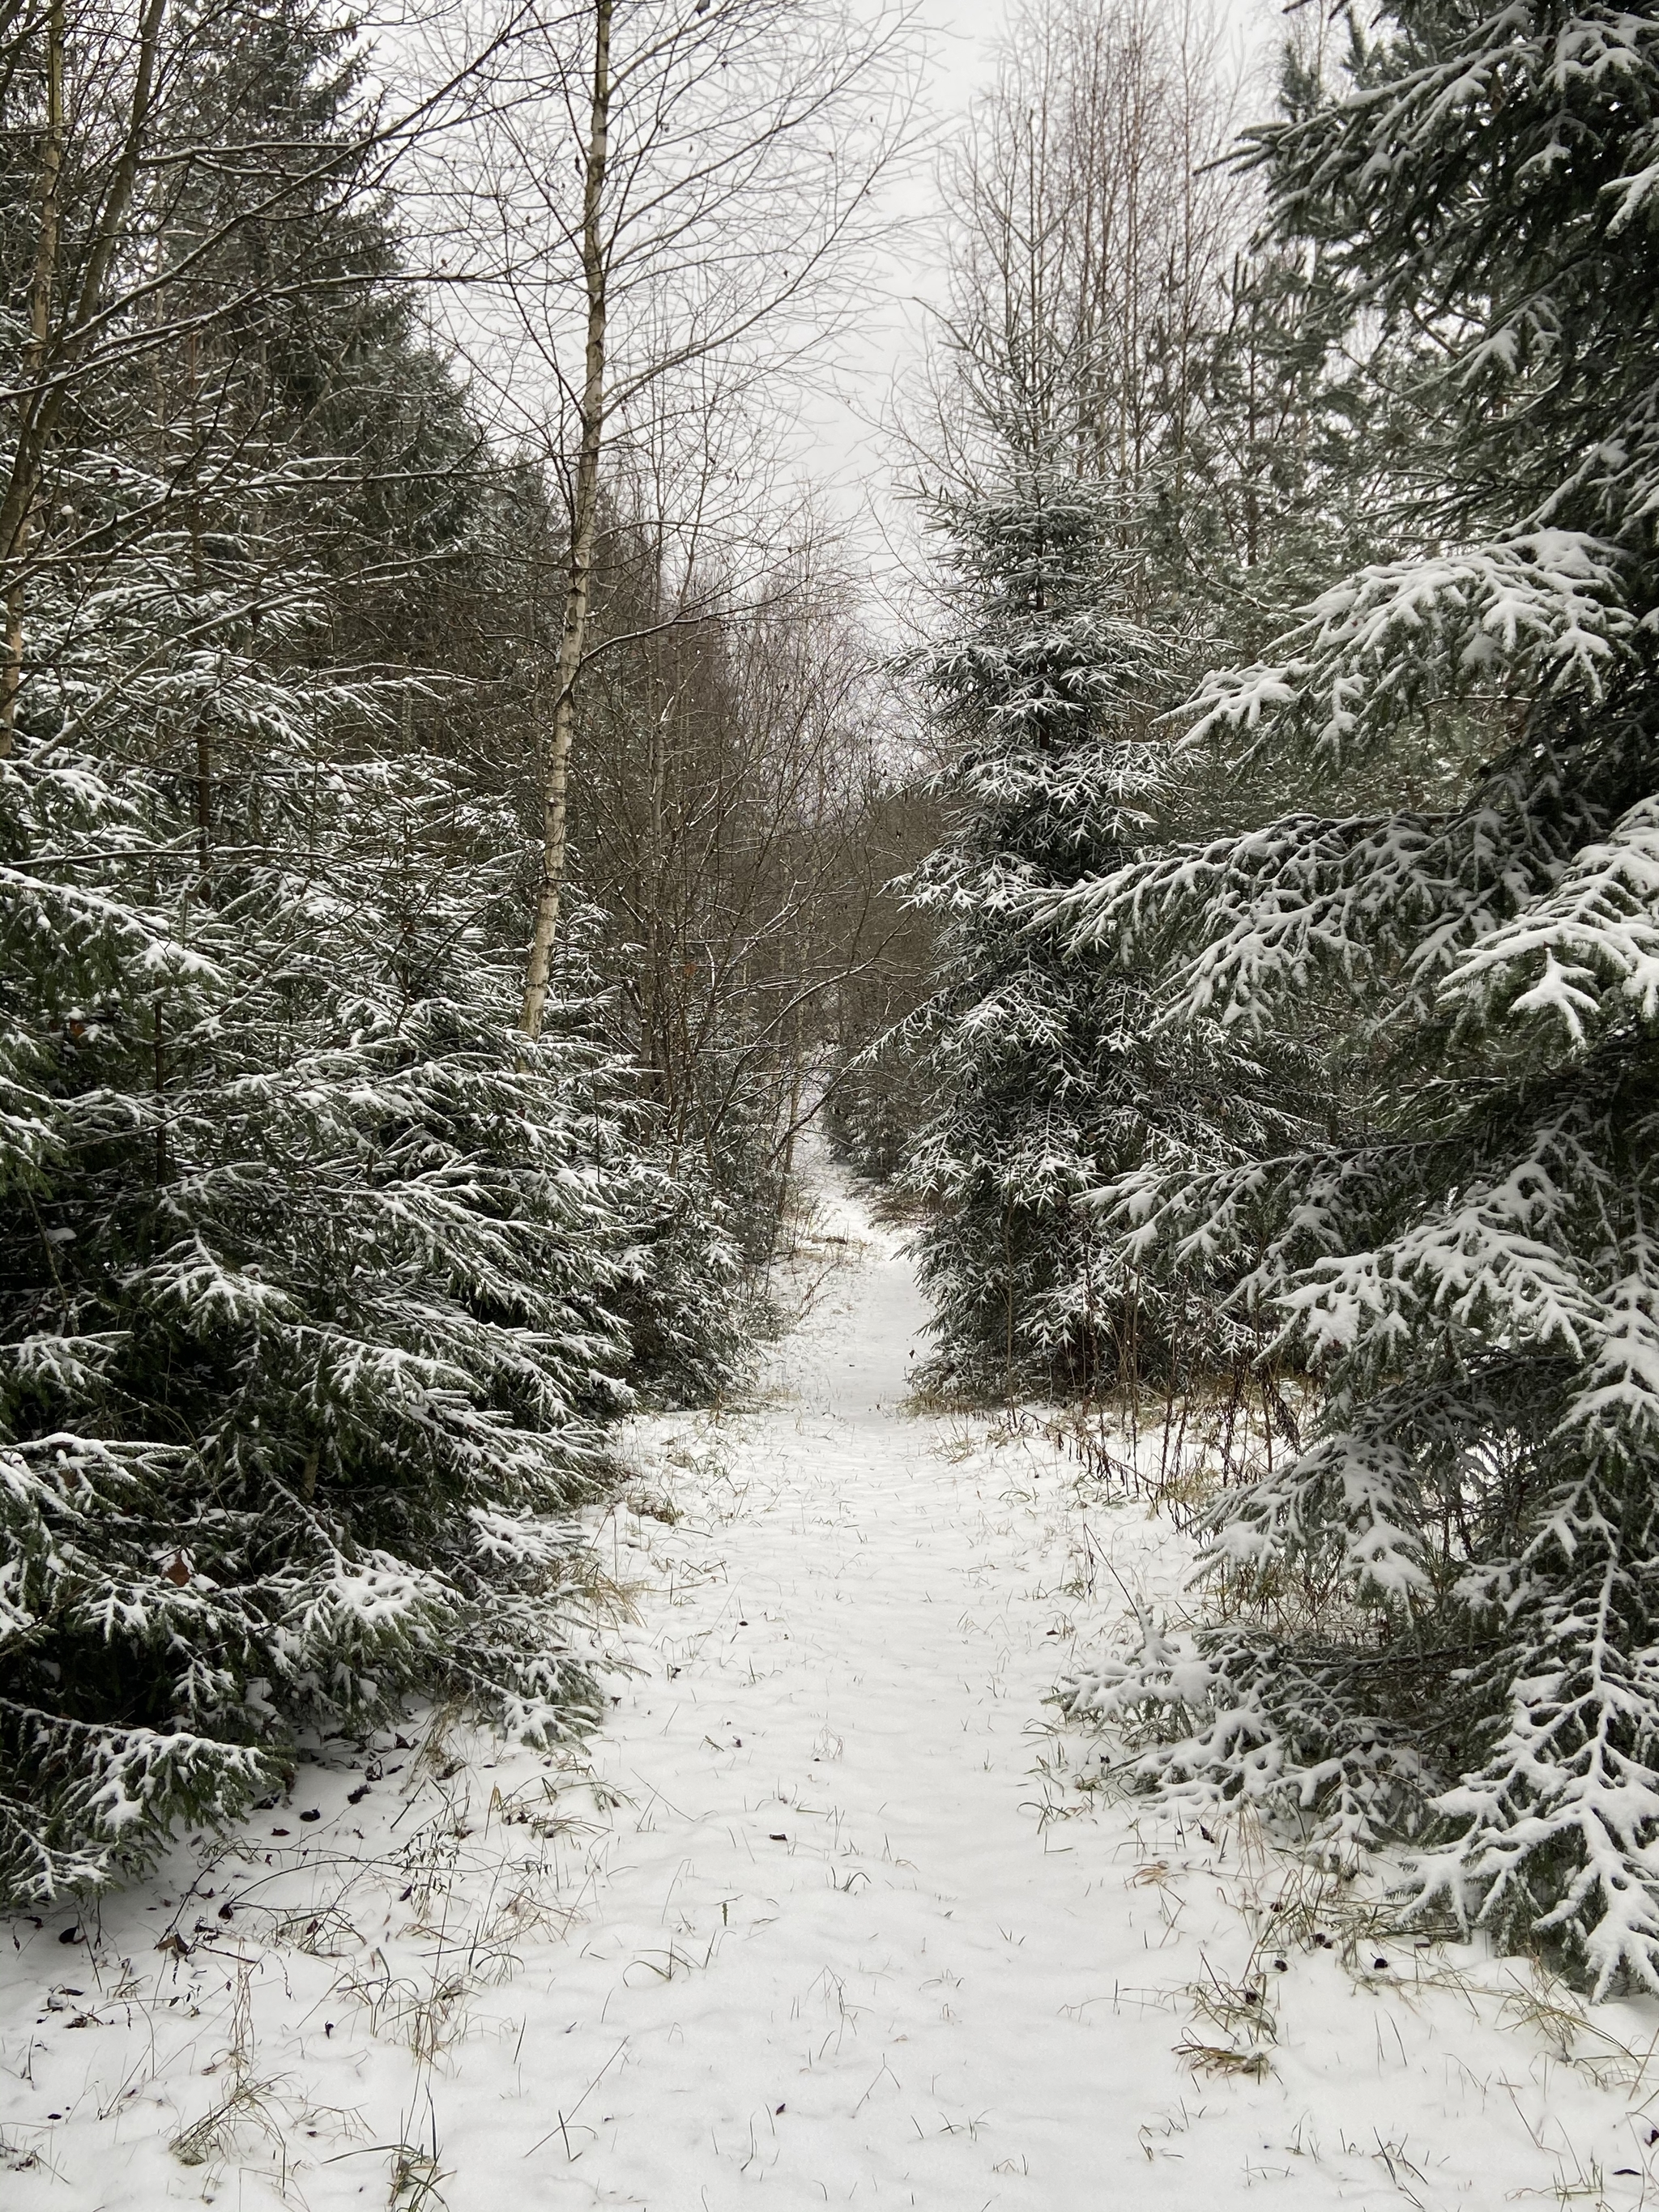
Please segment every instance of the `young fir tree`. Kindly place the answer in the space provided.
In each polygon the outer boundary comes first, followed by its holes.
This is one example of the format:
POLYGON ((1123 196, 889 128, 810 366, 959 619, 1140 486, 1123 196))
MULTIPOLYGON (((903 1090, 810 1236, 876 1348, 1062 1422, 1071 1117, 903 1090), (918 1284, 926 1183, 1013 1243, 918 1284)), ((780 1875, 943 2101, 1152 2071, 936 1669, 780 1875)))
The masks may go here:
POLYGON ((1203 728, 1236 734, 1242 755, 1295 744, 1340 793, 1348 775, 1408 786, 1425 747, 1443 765, 1439 793, 1351 811, 1304 811, 1252 834, 1131 867, 1073 902, 1089 939, 1133 938, 1170 958, 1167 1014, 1285 1036, 1334 989, 1352 1004, 1331 1067, 1326 1141, 1262 1156, 1241 1172, 1127 1179, 1118 1194, 1144 1247, 1249 1267, 1243 1291, 1324 1364, 1328 1396, 1318 1440, 1267 1483, 1218 1504, 1210 1561, 1228 1601, 1196 1664, 1161 1635, 1074 1692, 1077 1702, 1153 1728, 1141 1773, 1182 1793, 1253 1796, 1344 1852, 1390 1829, 1413 1832, 1418 1900, 1566 1958, 1596 1990, 1659 1984, 1659 572, 1653 521, 1659 507, 1659 22, 1648 13, 1540 1, 1491 15, 1442 0, 1401 0, 1346 94, 1261 136, 1281 228, 1318 244, 1358 310, 1431 329, 1444 358, 1422 402, 1440 433, 1418 477, 1417 550, 1328 589, 1266 665, 1213 679, 1203 728))
POLYGON ((592 1478, 623 1349, 605 1295, 625 1265, 623 1144, 602 1123, 617 1086, 580 1047, 522 1051, 510 1036, 511 965, 489 922, 489 878, 512 868, 479 835, 467 865, 435 866, 422 848, 452 801, 438 764, 338 758, 337 718, 373 723, 373 696, 280 667, 283 608, 264 605, 257 652, 222 619, 210 668, 195 665, 203 600, 150 544, 130 589, 106 574, 103 618, 56 653, 39 598, 35 632, 52 665, 33 678, 5 778, 7 1095, 0 1268, 8 1664, 0 1771, 0 1869, 11 1893, 40 1898, 143 1853, 175 1817, 221 1818, 268 1779, 300 1727, 368 1723, 410 1687, 448 1684, 532 1728, 580 1685, 555 1602, 569 1581, 559 1519, 592 1478), (204 874, 191 784, 171 768, 172 733, 210 710, 242 770, 234 821, 222 808, 204 874))
POLYGON ((954 823, 945 842, 910 878, 909 898, 939 921, 942 981, 930 1008, 935 1112, 915 1140, 907 1179, 933 1206, 920 1243, 921 1278, 935 1306, 936 1379, 991 1396, 1036 1387, 1078 1396, 1136 1373, 1167 1370, 1193 1323, 1183 1291, 1147 1296, 1088 1200, 1101 1184, 1169 1145, 1185 1153, 1201 1129, 1212 1135, 1232 1110, 1198 1054, 1163 1051, 1149 1042, 1150 1009, 1141 981, 1127 968, 1100 969, 1069 957, 1060 932, 1032 923, 1033 908, 1119 860, 1146 834, 1148 805, 1163 780, 1164 748, 1146 734, 1148 696, 1164 656, 1158 641, 1114 609, 1121 595, 1109 500, 1066 471, 1033 468, 949 517, 964 627, 919 664, 934 725, 950 758, 939 790, 954 823))
MULTIPOLYGON (((213 112, 211 137, 151 115, 152 144, 181 148, 103 260, 69 192, 59 212, 58 296, 92 297, 94 337, 56 343, 60 378, 98 361, 98 408, 69 407, 29 446, 35 339, 17 338, 25 374, 7 426, 35 472, 31 529, 13 542, 14 621, 27 646, 0 759, 0 1892, 38 1902, 143 1861, 178 1820, 222 1820, 282 1773, 303 1730, 371 1725, 411 1689, 464 1695, 528 1732, 562 1728, 590 1693, 570 1640, 571 1506, 593 1480, 626 1348, 609 1301, 629 1270, 641 1193, 617 1073, 554 1026, 533 1048, 515 1032, 518 848, 513 821, 410 737, 410 684, 339 667, 330 654, 337 515, 325 495, 350 466, 313 466, 304 432, 316 419, 238 321, 270 264, 254 234, 286 200, 282 166, 327 131, 231 104, 213 112), (181 179, 246 196, 214 216, 211 256, 181 179), (184 319, 198 336, 184 362, 154 337, 184 319)), ((295 225, 344 226, 315 247, 325 305, 348 271, 364 311, 344 337, 355 347, 386 266, 383 240, 347 194, 292 211, 295 225)), ((202 40, 254 52, 270 27, 231 15, 174 19, 181 46, 159 78, 183 98, 209 63, 202 40)), ((65 57, 73 112, 96 116, 105 49, 94 41, 65 57)), ((379 373, 394 388, 413 372, 391 316, 379 373)), ((306 285, 289 267, 276 286, 291 307, 306 285)))

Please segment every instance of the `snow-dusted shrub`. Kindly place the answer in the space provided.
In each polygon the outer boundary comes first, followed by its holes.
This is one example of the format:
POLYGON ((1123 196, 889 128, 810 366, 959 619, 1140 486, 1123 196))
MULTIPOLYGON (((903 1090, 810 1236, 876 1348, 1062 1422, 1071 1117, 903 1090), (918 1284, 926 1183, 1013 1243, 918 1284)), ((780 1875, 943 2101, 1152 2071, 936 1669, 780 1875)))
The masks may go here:
POLYGON ((607 1300, 629 1262, 630 1154, 616 1127, 617 1079, 579 1041, 528 1045, 512 1028, 516 980, 497 912, 513 887, 507 824, 464 816, 443 765, 401 746, 396 698, 304 663, 321 586, 243 541, 201 580, 187 545, 155 533, 131 559, 100 562, 94 590, 34 595, 30 638, 40 662, 0 782, 0 1856, 4 1893, 37 1900, 142 1859, 176 1819, 221 1820, 269 1786, 301 1729, 369 1725, 411 1688, 467 1696, 521 1731, 562 1727, 588 1693, 569 1639, 570 1509, 594 1480, 627 1347, 607 1300), (211 763, 213 805, 198 809, 198 759, 211 763))
POLYGON ((647 1146, 635 1161, 626 1184, 629 1233, 621 1278, 610 1300, 629 1341, 628 1380, 648 1403, 683 1406, 708 1403, 740 1384, 752 1373, 757 1338, 768 1333, 772 1321, 744 1251, 729 1224, 728 1209, 696 1170, 647 1146))
POLYGON ((1130 1171, 1108 1194, 1133 1259, 1242 1269, 1239 1297, 1322 1366, 1328 1391, 1321 1434, 1270 1480, 1216 1504, 1207 1562, 1226 1618, 1186 1649, 1148 1629, 1140 1650, 1074 1691, 1077 1704, 1157 1727, 1140 1772, 1187 1794, 1250 1796, 1340 1850, 1402 1828, 1414 1837, 1413 1894, 1513 1942, 1553 1948, 1599 1990, 1659 1982, 1659 23, 1650 12, 1533 1, 1492 14, 1438 1, 1395 6, 1345 94, 1261 136, 1283 230, 1317 242, 1359 311, 1431 331, 1443 358, 1415 394, 1425 431, 1398 512, 1414 546, 1329 588, 1263 665, 1211 680, 1194 741, 1220 740, 1240 762, 1293 747, 1338 790, 1351 770, 1376 781, 1423 745, 1477 758, 1446 802, 1314 812, 1124 867, 1070 901, 1079 946, 1132 945, 1165 964, 1162 1020, 1273 1041, 1341 997, 1323 1136, 1228 1167, 1130 1171))
POLYGON ((902 1175, 916 1136, 938 1108, 931 1070, 926 1022, 898 1022, 872 1042, 839 1050, 832 1062, 821 1119, 835 1157, 872 1181, 886 1183, 902 1175))

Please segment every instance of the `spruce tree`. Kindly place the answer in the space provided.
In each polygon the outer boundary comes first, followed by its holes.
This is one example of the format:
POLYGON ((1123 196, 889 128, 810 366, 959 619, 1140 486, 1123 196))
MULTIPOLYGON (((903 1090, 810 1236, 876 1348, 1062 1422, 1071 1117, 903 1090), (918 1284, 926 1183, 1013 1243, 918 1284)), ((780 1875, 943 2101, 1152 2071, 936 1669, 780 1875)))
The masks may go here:
POLYGON ((1061 930, 1032 921, 1034 910, 1117 860, 1145 836, 1165 771, 1164 748, 1146 729, 1166 647, 1118 610, 1125 587, 1109 495, 1060 469, 1031 467, 949 516, 962 627, 923 657, 917 670, 948 764, 939 787, 951 825, 946 841, 911 877, 908 896, 939 923, 941 983, 922 1020, 932 1029, 934 1115, 916 1137, 906 1176, 933 1208, 920 1238, 921 1278, 935 1306, 934 1380, 993 1397, 1036 1389, 1077 1396, 1134 1374, 1166 1372, 1191 1322, 1181 1292, 1146 1298, 1119 1239, 1103 1232, 1090 1195, 1133 1164, 1217 1120, 1197 1056, 1162 1052, 1153 1042, 1144 985, 1126 966, 1103 971, 1069 957, 1061 930))
MULTIPOLYGON (((222 1821, 282 1778, 307 1735, 374 1725, 411 1692, 461 1696, 531 1735, 568 1728, 592 1698, 571 1633, 578 1592, 570 1510, 598 1479, 628 1349, 612 1298, 636 1271, 636 1231, 661 1182, 641 1176, 624 1074, 561 1017, 533 1046, 515 1033, 519 836, 509 811, 459 778, 442 744, 419 742, 434 683, 339 658, 341 513, 326 495, 355 469, 320 443, 318 390, 373 377, 404 391, 434 378, 379 294, 392 262, 372 209, 342 183, 361 131, 329 38, 283 15, 285 75, 251 65, 276 36, 275 15, 180 16, 163 82, 185 111, 149 122, 174 147, 103 267, 98 407, 64 338, 76 399, 30 447, 28 377, 7 422, 35 489, 9 571, 23 656, 0 767, 0 1891, 37 1903, 142 1863, 178 1821, 222 1821), (293 163, 337 173, 323 205, 287 195, 293 163), (294 308, 314 292, 319 308, 303 374, 294 308), (214 216, 206 254, 198 200, 240 193, 214 216), (182 319, 197 338, 182 358, 159 337, 182 319), (275 84, 295 95, 289 122, 264 98, 275 84), (273 205, 295 228, 260 242, 273 205), (268 340, 279 324, 291 342, 281 372, 268 340), (198 99, 203 79, 248 94, 198 99)), ((70 50, 71 90, 95 113, 101 49, 70 50)), ((60 246, 93 257, 70 201, 60 246)))
POLYGON ((1245 763, 1285 748, 1336 799, 1237 836, 1129 866, 1073 901, 1084 942, 1135 943, 1167 961, 1163 1018, 1296 1040, 1334 993, 1350 1007, 1329 1062, 1322 1140, 1263 1152, 1241 1169, 1121 1178, 1116 1200, 1177 1269, 1194 1256, 1245 1269, 1239 1292, 1323 1365, 1325 1414, 1313 1445, 1257 1488, 1217 1503, 1210 1559, 1227 1613, 1194 1660, 1159 1631, 1074 1697, 1153 1729, 1140 1772, 1186 1795, 1253 1797, 1340 1856, 1390 1832, 1413 1835, 1417 1903, 1559 1955, 1597 1990, 1659 1986, 1659 1270, 1653 1236, 1659 1154, 1659 717, 1656 301, 1659 301, 1659 25, 1647 13, 1537 1, 1492 14, 1436 0, 1398 0, 1343 94, 1258 136, 1281 234, 1316 246, 1358 313, 1431 337, 1440 359, 1415 391, 1423 429, 1399 554, 1332 585, 1262 664, 1212 680, 1200 728, 1245 763))
POLYGON ((475 821, 465 854, 453 851, 453 794, 441 763, 411 759, 378 687, 282 665, 285 632, 308 608, 263 605, 256 639, 220 617, 210 666, 199 665, 202 592, 150 543, 137 576, 106 566, 96 625, 75 605, 56 651, 44 595, 33 611, 43 654, 5 764, 7 1112, 0 1286, 9 1559, 3 1875, 10 1890, 38 1897, 143 1854, 175 1817, 222 1818, 274 1774, 301 1729, 368 1725, 410 1688, 452 1687, 528 1728, 563 1725, 555 1708, 582 1692, 556 1601, 568 1580, 562 1516, 592 1486, 626 1346, 606 1298, 630 1272, 631 1224, 642 1211, 618 1070, 554 1033, 531 1052, 511 1036, 512 939, 499 927, 515 866, 510 823, 475 821), (204 866, 191 778, 177 771, 178 738, 209 714, 236 785, 215 809, 204 866))

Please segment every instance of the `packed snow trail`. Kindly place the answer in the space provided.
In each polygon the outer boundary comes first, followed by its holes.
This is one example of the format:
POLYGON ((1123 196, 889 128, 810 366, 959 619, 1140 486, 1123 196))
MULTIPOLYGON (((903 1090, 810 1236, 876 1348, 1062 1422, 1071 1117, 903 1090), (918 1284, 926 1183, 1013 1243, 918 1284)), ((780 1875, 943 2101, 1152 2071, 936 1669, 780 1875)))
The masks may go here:
POLYGON ((1099 2137, 1103 2072, 1121 2069, 1139 2028, 1102 2037, 1123 1964, 1121 1876, 1040 1829, 1032 1758, 1066 1619, 1041 1561, 1030 1556, 1030 1504, 1002 1494, 1030 1477, 1022 1455, 951 1451, 937 1426, 905 1418, 909 1364, 925 1321, 909 1266, 890 1248, 866 1259, 833 1323, 793 1349, 790 1394, 744 1436, 729 1474, 705 1463, 696 1483, 715 1529, 684 1555, 671 1606, 650 1613, 644 1675, 619 1719, 605 1773, 637 1814, 607 1873, 605 1924, 589 1931, 567 1992, 623 2056, 576 2122, 586 2148, 561 2201, 674 2207, 735 2203, 745 2182, 765 2183, 779 2201, 979 2206, 1030 2173, 1048 2205, 1093 2203, 1105 2169, 1146 2165, 1133 2136, 1111 2156, 1099 2137))
POLYGON ((746 2203, 916 2206, 928 2212, 1213 2212, 1279 2190, 1303 2206, 1492 2206, 1567 2189, 1617 2209, 1659 2201, 1649 2176, 1651 2006, 1602 2006, 1585 2026, 1540 2014, 1524 1972, 1476 1955, 1355 1941, 1344 1901, 1231 1826, 1185 1833, 1096 1790, 1098 1751, 1044 1704, 1074 1644, 1095 1650, 1129 1587, 1167 1595, 1179 1579, 1182 1547, 1134 1504, 1092 1498, 1050 1443, 907 1410, 907 1377, 925 1317, 900 1244, 829 1178, 820 1249, 841 1255, 814 1316, 780 1352, 777 1390, 744 1413, 637 1424, 630 1501, 595 1526, 599 1559, 635 1596, 609 1723, 578 1757, 550 1760, 453 1726, 364 1750, 335 1746, 229 1847, 180 1846, 156 1881, 105 1903, 101 1929, 68 1911, 18 1923, 0 2016, 0 2168, 6 2212, 224 2201, 236 2203, 716 2212, 746 2203))

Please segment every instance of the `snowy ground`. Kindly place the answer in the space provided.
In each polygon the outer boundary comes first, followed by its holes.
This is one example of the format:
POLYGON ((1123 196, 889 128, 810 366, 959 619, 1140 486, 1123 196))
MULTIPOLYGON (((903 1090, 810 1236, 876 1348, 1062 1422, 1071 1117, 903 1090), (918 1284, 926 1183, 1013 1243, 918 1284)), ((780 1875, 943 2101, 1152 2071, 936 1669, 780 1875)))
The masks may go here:
POLYGON ((70 1913, 15 1924, 0 1973, 0 2199, 9 2212, 201 2201, 228 2203, 720 2212, 744 2203, 914 2205, 934 2212, 1231 2207, 1270 2193, 1307 2207, 1494 2206, 1511 2201, 1657 2207, 1658 2007, 1577 2008, 1507 1963, 1365 1937, 1364 1907, 1231 1829, 1178 1833, 1098 1788, 1098 1751, 1044 1703, 1074 1647, 1095 1649, 1130 1588, 1173 1590, 1182 1550, 1164 1524, 1080 1490, 1077 1467, 1046 1441, 906 1413, 906 1375, 924 1316, 897 1242, 836 1188, 823 1223, 844 1264, 781 1358, 776 1394, 746 1413, 641 1425, 633 1498, 595 1530, 603 1559, 637 1598, 610 1726, 580 1759, 553 1762, 451 1728, 305 1767, 289 1802, 259 1815, 230 1850, 179 1849, 156 1881, 110 1901, 86 1928, 70 1913))

